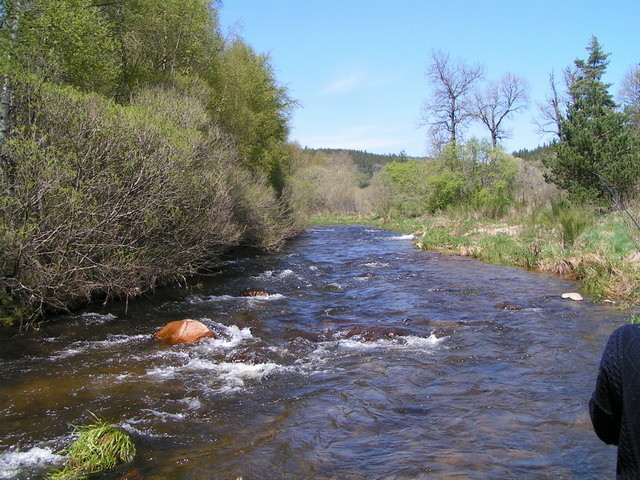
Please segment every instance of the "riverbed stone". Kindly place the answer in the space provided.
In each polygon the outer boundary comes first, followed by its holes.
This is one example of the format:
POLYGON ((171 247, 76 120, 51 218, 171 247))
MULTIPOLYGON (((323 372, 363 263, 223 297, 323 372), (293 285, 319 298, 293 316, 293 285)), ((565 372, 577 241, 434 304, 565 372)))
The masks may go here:
POLYGON ((371 326, 367 326, 357 325, 359 326, 354 326, 348 329, 343 335, 347 338, 356 338, 363 342, 370 342, 385 339, 393 339, 399 336, 407 335, 406 331, 402 329, 371 326))
POLYGON ((260 290, 255 290, 249 289, 251 290, 247 290, 242 293, 242 296, 247 297, 256 297, 269 296, 268 292, 260 290))
POLYGON ((189 343, 197 341, 203 338, 215 338, 214 332, 201 322, 191 319, 185 319, 177 321, 170 322, 155 334, 155 338, 161 341, 173 344, 189 343))
POLYGON ((561 298, 576 301, 581 301, 584 299, 583 298, 579 293, 575 292, 571 292, 567 293, 563 293, 561 298))

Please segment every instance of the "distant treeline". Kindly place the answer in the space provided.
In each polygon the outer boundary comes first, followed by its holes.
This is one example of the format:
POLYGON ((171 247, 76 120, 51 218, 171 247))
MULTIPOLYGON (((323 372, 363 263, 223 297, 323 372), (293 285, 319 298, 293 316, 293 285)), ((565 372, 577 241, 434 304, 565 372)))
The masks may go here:
POLYGON ((333 156, 338 156, 343 153, 358 167, 359 171, 365 174, 370 178, 375 172, 379 170, 385 165, 392 162, 405 162, 411 160, 426 160, 426 157, 412 157, 408 156, 403 152, 396 154, 391 153, 387 154, 376 154, 365 151, 346 149, 337 149, 321 148, 319 149, 305 149, 308 150, 321 152, 333 156))
POLYGON ((542 158, 549 155, 553 152, 553 144, 544 144, 532 149, 528 149, 524 148, 513 152, 512 155, 515 157, 520 158, 527 161, 541 161, 542 158))

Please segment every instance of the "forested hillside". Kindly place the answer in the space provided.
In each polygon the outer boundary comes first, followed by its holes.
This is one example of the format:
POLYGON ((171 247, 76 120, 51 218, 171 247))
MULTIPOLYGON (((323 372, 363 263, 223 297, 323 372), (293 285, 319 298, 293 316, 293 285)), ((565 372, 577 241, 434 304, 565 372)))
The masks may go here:
POLYGON ((221 35, 216 9, 207 0, 118 0, 111 2, 76 0, 2 0, 0 7, 2 110, 0 137, 0 323, 27 325, 40 320, 45 313, 67 309, 90 300, 134 297, 164 282, 174 281, 215 262, 222 251, 237 244, 274 248, 299 229, 287 199, 282 196, 283 178, 289 166, 288 121, 294 101, 276 80, 268 57, 255 52, 241 37, 221 35))
POLYGON ((359 171, 365 174, 370 178, 373 174, 387 164, 396 161, 401 162, 411 160, 423 160, 426 158, 410 157, 403 152, 396 154, 376 154, 365 151, 345 149, 337 149, 321 148, 314 150, 330 155, 335 155, 346 154, 351 160, 358 167, 359 171))

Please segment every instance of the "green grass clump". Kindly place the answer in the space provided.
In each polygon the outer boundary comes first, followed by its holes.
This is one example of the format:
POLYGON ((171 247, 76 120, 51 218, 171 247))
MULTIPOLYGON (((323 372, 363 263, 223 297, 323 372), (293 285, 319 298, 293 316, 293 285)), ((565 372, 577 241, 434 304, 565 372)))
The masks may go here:
POLYGON ((73 427, 80 436, 72 444, 61 452, 68 457, 62 468, 52 471, 46 478, 50 480, 76 480, 83 479, 92 474, 103 472, 114 467, 120 463, 126 463, 132 461, 136 453, 134 445, 128 435, 104 420, 100 419, 94 415, 95 421, 91 425, 73 427))
POLYGON ((468 238, 457 232, 454 226, 434 226, 426 229, 420 241, 419 248, 428 250, 431 249, 436 249, 452 251, 458 250, 462 246, 466 246, 470 243, 468 238))
POLYGON ((593 218, 588 212, 578 209, 563 209, 557 216, 557 220, 560 227, 561 237, 562 244, 564 248, 570 248, 574 246, 578 238, 594 223, 593 218))
POLYGON ((540 253, 539 248, 535 242, 526 242, 520 237, 504 234, 498 234, 482 238, 477 242, 481 248, 479 258, 485 261, 505 265, 511 265, 531 269, 536 269, 540 258, 540 253))
POLYGON ((640 324, 640 314, 632 314, 627 318, 627 322, 630 324, 640 324))

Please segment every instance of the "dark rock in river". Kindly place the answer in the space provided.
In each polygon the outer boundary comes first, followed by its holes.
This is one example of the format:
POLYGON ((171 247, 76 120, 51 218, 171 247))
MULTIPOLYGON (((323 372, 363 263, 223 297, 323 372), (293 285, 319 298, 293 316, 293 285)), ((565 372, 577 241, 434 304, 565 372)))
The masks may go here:
POLYGON ((501 302, 495 306, 496 309, 507 310, 522 310, 525 308, 520 306, 512 304, 508 302, 501 302))
POLYGON ((382 339, 392 339, 398 336, 403 336, 407 335, 407 332, 403 330, 394 328, 355 326, 346 331, 345 337, 348 338, 356 337, 364 342, 381 340, 382 339))
POLYGON ((320 333, 309 332, 304 330, 298 329, 287 329, 284 333, 283 338, 287 340, 294 340, 300 338, 309 341, 313 342, 317 342, 328 339, 320 333))
POLYGON ((161 341, 173 344, 188 343, 194 342, 204 338, 215 338, 215 334, 205 325, 198 321, 190 319, 186 319, 178 321, 170 322, 155 334, 155 338, 161 341))

